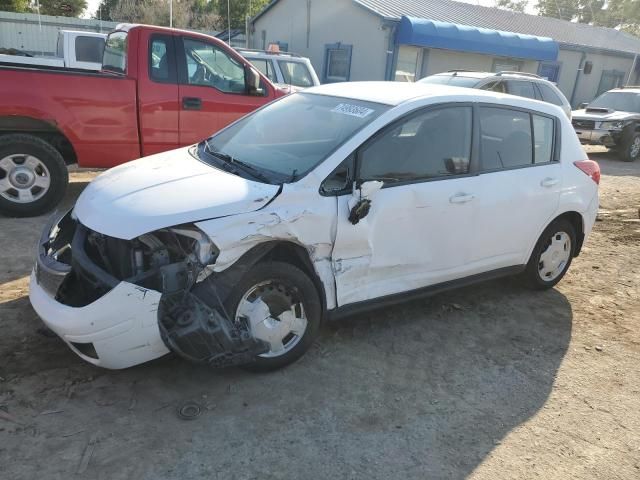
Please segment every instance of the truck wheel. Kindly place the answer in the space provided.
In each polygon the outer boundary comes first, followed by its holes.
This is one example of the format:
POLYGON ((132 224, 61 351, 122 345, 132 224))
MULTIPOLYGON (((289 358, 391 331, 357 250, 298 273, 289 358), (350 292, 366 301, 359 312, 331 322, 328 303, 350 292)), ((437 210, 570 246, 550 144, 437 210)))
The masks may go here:
POLYGON ((640 134, 634 133, 623 145, 620 152, 623 161, 632 162, 640 157, 640 134))
POLYGON ((0 137, 0 213, 15 217, 23 217, 40 215, 56 206, 64 196, 68 182, 68 173, 66 165, 60 153, 47 142, 35 136, 23 134, 8 134, 0 137))
POLYGON ((284 367, 301 357, 311 345, 318 332, 321 320, 321 307, 319 295, 311 279, 298 268, 287 263, 274 261, 256 264, 236 285, 225 303, 226 311, 236 320, 241 319, 248 322, 253 336, 269 344, 269 351, 255 357, 253 362, 242 367, 254 371, 268 371, 284 367))

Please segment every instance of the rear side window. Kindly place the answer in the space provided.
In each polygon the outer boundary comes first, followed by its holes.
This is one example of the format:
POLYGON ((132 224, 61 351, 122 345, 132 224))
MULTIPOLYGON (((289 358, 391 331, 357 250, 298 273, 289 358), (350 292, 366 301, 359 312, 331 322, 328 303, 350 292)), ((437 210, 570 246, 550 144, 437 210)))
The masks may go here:
POLYGON ((360 151, 358 157, 360 178, 364 181, 369 180, 381 180, 388 184, 433 179, 468 173, 471 154, 472 120, 472 107, 446 107, 424 112, 400 121, 360 151))
POLYGON ((523 97, 534 99, 536 98, 534 89, 532 83, 527 81, 521 81, 510 80, 506 81, 508 93, 510 94, 523 97))
POLYGON ((554 104, 559 106, 563 106, 563 102, 560 97, 556 94, 552 88, 547 85, 542 83, 538 83, 537 85, 542 95, 543 101, 554 104))
POLYGON ((277 78, 275 74, 273 64, 271 60, 259 59, 250 59, 249 61, 262 73, 270 80, 273 82, 278 82, 277 78))
POLYGON ((279 60, 278 64, 283 75, 285 83, 296 86, 305 88, 308 87, 313 86, 313 81, 310 73, 306 65, 302 63, 279 60))
POLYGON ((506 84, 502 81, 493 81, 483 86, 482 89, 485 90, 493 91, 501 93, 507 93, 505 85, 506 84))
POLYGON ((103 69, 120 73, 126 73, 127 61, 127 32, 118 31, 112 33, 107 37, 103 57, 103 69))
POLYGON ((76 60, 83 62, 91 62, 100 63, 103 56, 104 39, 99 37, 78 36, 75 40, 75 44, 76 60))
POLYGON ((173 50, 173 39, 171 36, 159 35, 154 35, 151 39, 149 50, 149 74, 151 79, 157 82, 164 83, 175 83, 177 78, 173 50))
POLYGON ((493 107, 480 107, 480 155, 483 170, 495 170, 526 166, 539 163, 547 163, 552 161, 553 149, 553 142, 555 130, 554 121, 548 117, 515 110, 493 107))

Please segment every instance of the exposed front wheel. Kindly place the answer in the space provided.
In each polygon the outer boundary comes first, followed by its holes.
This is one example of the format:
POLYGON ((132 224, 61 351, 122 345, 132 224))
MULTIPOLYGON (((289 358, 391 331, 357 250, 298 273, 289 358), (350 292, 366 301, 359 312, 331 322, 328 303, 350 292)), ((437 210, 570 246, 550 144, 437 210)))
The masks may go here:
POLYGON ((631 162, 637 160, 640 156, 640 134, 634 134, 628 141, 624 143, 621 150, 622 158, 625 161, 631 162))
POLYGON ((226 303, 229 314, 234 315, 234 320, 246 322, 250 327, 252 335, 268 344, 269 350, 255 357, 253 362, 245 367, 257 371, 266 371, 276 369, 292 363, 305 353, 310 346, 318 332, 321 318, 321 305, 317 290, 307 275, 295 266, 280 262, 260 263, 252 268, 234 289, 226 303))
POLYGON ((61 200, 65 193, 68 181, 68 175, 67 168, 63 159, 59 152, 49 144, 40 138, 23 134, 11 134, 0 137, 0 213, 10 216, 22 217, 39 215, 53 208, 61 200))
POLYGON ((531 286, 537 289, 549 289, 558 283, 566 273, 571 263, 576 247, 576 234, 573 226, 568 220, 560 219, 553 222, 547 227, 538 240, 530 259, 525 272, 526 279, 531 286))

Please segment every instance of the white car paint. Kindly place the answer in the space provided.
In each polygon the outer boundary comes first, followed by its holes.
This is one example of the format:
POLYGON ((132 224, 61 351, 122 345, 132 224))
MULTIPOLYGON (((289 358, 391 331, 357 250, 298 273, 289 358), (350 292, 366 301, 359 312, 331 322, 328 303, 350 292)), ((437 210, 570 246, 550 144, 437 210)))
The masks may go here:
MULTIPOLYGON (((157 229, 193 221, 210 239, 220 252, 208 271, 224 272, 255 246, 270 240, 288 241, 304 247, 323 286, 327 310, 511 266, 525 265, 537 240, 550 221, 565 212, 580 212, 586 234, 591 230, 598 209, 597 185, 572 163, 587 158, 565 114, 556 106, 520 97, 455 87, 386 82, 353 83, 324 85, 307 90, 304 94, 322 95, 387 104, 392 107, 347 140, 307 175, 292 183, 284 183, 278 195, 278 187, 245 180, 196 161, 184 148, 127 164, 99 176, 80 197, 73 211, 82 224, 100 233, 127 240, 157 229), (538 111, 555 117, 561 126, 561 162, 378 189, 363 193, 372 201, 370 213, 355 226, 347 218, 354 201, 351 195, 323 196, 318 191, 323 180, 361 144, 390 122, 419 108, 442 103, 481 102, 538 111)), ((130 283, 113 290, 92 305, 76 309, 59 308, 32 276, 30 296, 37 312, 53 330, 66 339, 100 334, 101 350, 99 365, 111 368, 130 366, 156 357, 161 351, 157 347, 157 329, 151 328, 158 304, 140 302, 123 307, 121 292, 131 288, 130 283), (93 319, 124 315, 131 333, 140 349, 122 347, 124 330, 118 329, 108 338, 111 325, 93 319), (140 317, 144 329, 132 319, 140 317)), ((143 289, 155 299, 159 292, 143 289)))

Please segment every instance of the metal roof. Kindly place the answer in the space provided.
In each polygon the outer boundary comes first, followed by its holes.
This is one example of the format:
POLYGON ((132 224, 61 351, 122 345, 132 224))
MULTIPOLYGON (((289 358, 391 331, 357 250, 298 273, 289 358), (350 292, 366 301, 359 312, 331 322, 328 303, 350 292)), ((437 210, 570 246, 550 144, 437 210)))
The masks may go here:
POLYGON ((636 53, 640 53, 640 39, 626 33, 609 28, 599 27, 546 17, 481 6, 449 0, 351 0, 357 4, 386 19, 398 21, 404 15, 439 21, 545 37, 550 37, 560 43, 584 46, 601 49, 636 53))

